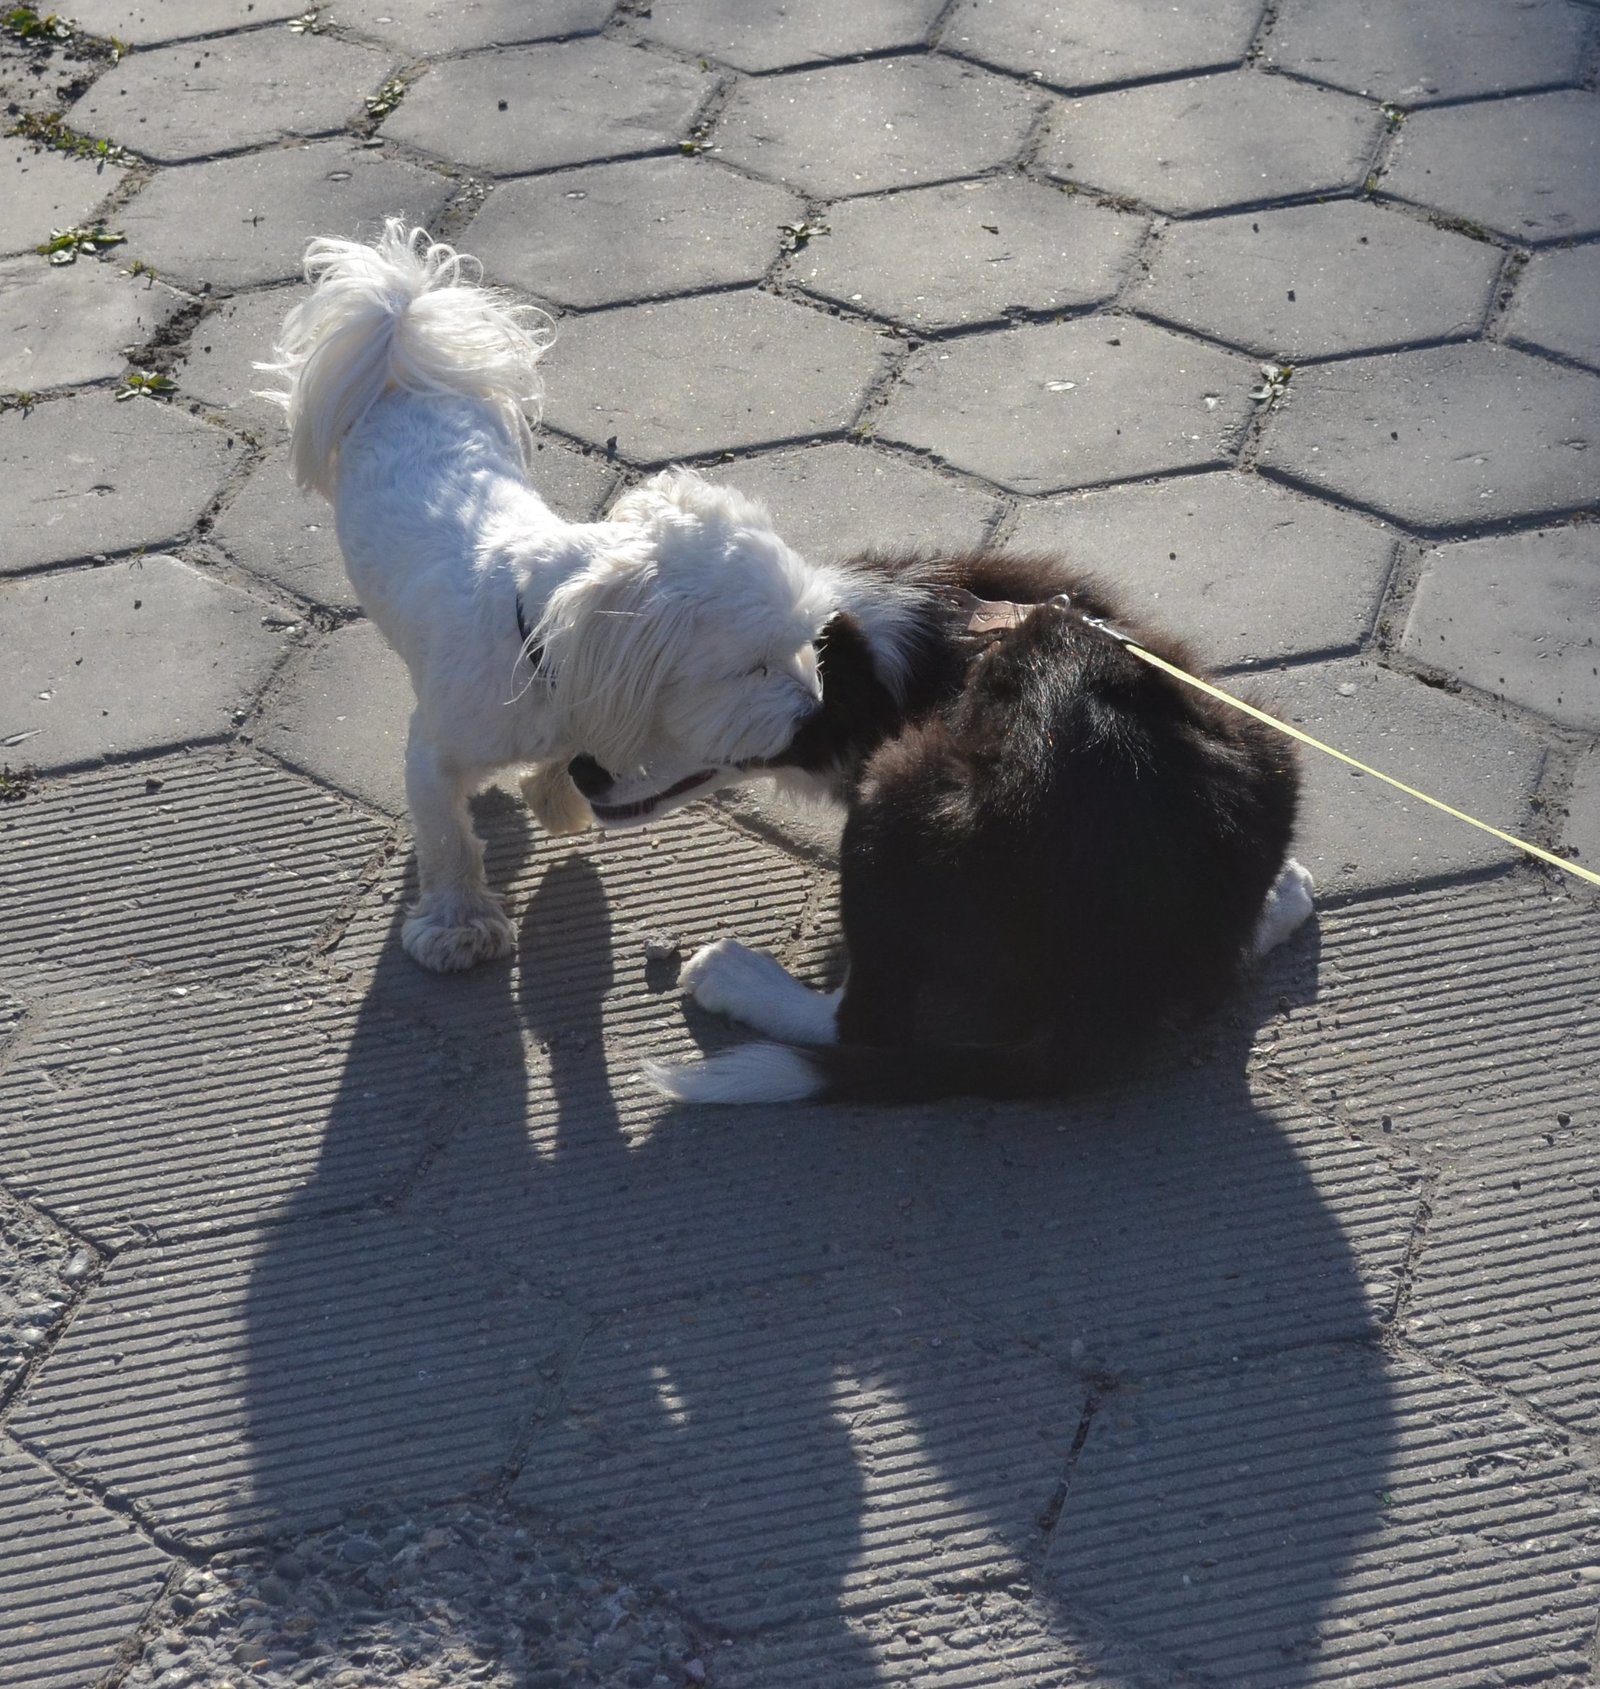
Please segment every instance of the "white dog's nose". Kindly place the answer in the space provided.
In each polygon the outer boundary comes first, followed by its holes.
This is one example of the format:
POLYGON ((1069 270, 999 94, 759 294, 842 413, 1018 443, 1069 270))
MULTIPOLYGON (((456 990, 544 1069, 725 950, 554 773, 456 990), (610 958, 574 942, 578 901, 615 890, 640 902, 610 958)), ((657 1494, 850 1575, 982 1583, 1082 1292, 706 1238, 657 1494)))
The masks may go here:
POLYGON ((584 798, 593 800, 608 790, 614 783, 612 775, 591 756, 583 753, 569 761, 568 774, 584 798))

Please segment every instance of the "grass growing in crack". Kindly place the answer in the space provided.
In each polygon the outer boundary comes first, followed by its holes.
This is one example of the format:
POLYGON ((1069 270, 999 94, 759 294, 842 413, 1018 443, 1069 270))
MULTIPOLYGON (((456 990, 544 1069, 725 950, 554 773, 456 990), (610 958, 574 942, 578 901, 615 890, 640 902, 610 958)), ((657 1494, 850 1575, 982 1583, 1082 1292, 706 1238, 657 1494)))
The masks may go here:
POLYGON ((109 231, 101 224, 90 226, 74 226, 64 229, 52 229, 49 240, 34 249, 37 254, 47 257, 52 265, 65 265, 74 263, 79 255, 97 256, 103 251, 125 242, 126 237, 120 233, 109 231))
POLYGON ((0 765, 0 804, 20 802, 27 797, 36 780, 36 771, 28 766, 14 772, 9 765, 0 765))
POLYGON ((170 376, 157 372, 134 370, 123 377, 123 383, 114 396, 118 402, 130 400, 140 397, 159 398, 176 391, 177 384, 170 376))
POLYGON ((72 39, 75 32, 72 26, 53 13, 41 16, 33 6, 22 5, 7 8, 0 16, 0 28, 8 35, 25 42, 63 42, 72 39))
POLYGON ((367 97, 365 101, 366 110, 371 118, 380 119, 392 112, 403 97, 407 86, 403 79, 397 77, 389 80, 374 94, 367 97))
POLYGON ((0 415, 13 410, 24 415, 38 403, 37 396, 34 392, 18 391, 0 395, 0 415))
POLYGON ((79 134, 66 126, 58 113, 43 116, 32 114, 25 115, 3 132, 8 137, 21 137, 59 152, 100 162, 120 165, 133 164, 134 156, 116 143, 79 134))

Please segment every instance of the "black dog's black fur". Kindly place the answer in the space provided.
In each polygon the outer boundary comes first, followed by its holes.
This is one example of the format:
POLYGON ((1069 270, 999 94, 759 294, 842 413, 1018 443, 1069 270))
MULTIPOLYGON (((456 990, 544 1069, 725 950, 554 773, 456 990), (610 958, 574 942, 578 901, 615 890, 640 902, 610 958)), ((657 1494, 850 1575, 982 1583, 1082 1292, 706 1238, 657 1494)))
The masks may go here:
POLYGON ((1267 896, 1288 856, 1299 780, 1291 743, 1270 729, 1151 668, 1082 616, 1106 618, 1167 660, 1196 673, 1194 660, 1174 641, 1124 621, 1102 591, 1052 558, 981 552, 950 559, 872 556, 850 564, 850 574, 886 573, 918 587, 919 614, 904 698, 898 702, 874 662, 867 631, 847 603, 819 639, 823 705, 779 761, 826 783, 848 808, 840 859, 841 916, 850 969, 837 1014, 838 1044, 805 1049, 831 1097, 899 1101, 966 1093, 1000 1097, 1068 1092, 1120 1072, 1169 1015, 1213 1004, 1233 983, 1267 896), (950 588, 988 599, 1043 606, 1000 636, 972 635, 950 588), (1071 610, 1047 604, 1069 593, 1071 610))

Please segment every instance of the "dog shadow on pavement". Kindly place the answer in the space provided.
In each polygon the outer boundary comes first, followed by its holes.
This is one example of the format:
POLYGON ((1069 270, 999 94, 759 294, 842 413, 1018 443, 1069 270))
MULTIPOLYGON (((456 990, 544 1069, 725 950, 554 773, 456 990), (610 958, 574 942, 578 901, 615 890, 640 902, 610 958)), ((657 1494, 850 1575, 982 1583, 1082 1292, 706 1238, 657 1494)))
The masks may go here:
POLYGON ((1158 1070, 1114 1093, 1067 1104, 671 1109, 632 1078, 643 1057, 719 1036, 618 937, 649 922, 647 888, 612 880, 608 841, 530 841, 516 806, 495 801, 484 818, 497 883, 524 872, 517 962, 442 981, 422 974, 400 949, 396 896, 360 998, 318 1172, 266 1236, 249 1285, 246 1399, 251 1473, 240 1516, 268 1534, 304 1532, 374 1502, 420 1509, 470 1500, 507 1523, 576 1543, 689 1619, 712 1684, 924 1683, 935 1658, 994 1659, 999 1681, 1143 1682, 1175 1665, 1234 1685, 1292 1686, 1325 1672, 1356 1558, 1379 1527, 1394 1441, 1392 1385, 1375 1340, 1403 1256, 1412 1198, 1372 1154, 1245 1072, 1258 1016, 1282 994, 1315 992, 1314 938, 1304 934, 1252 994, 1158 1070), (397 1133, 417 1141, 411 1168, 356 1209, 332 1204, 322 1170, 388 1154, 397 1133))

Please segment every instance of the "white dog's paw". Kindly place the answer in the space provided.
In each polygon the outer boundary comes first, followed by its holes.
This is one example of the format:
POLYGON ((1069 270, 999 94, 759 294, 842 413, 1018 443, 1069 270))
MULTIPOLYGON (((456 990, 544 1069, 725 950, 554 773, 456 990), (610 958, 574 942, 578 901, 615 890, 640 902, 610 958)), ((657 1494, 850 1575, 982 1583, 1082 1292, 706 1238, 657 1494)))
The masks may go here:
POLYGON ((483 893, 475 895, 425 895, 407 918, 402 929, 402 945, 415 961, 429 970, 443 973, 463 971, 483 961, 511 955, 516 943, 515 930, 497 900, 483 893))
POLYGON ((702 1008, 735 1020, 773 1037, 803 1043, 831 1043, 835 1038, 835 1012, 840 993, 820 994, 792 978, 775 958, 725 938, 700 949, 683 968, 679 981, 702 1008))
POLYGON ((1254 955, 1264 956, 1290 937, 1313 914, 1315 882, 1311 873, 1291 857, 1286 862, 1267 897, 1257 924, 1253 942, 1254 955))
POLYGON ((524 776, 520 782, 520 790, 525 803, 546 831, 553 836, 565 836, 583 832, 593 824, 592 811, 572 780, 564 764, 556 762, 541 765, 524 776))

